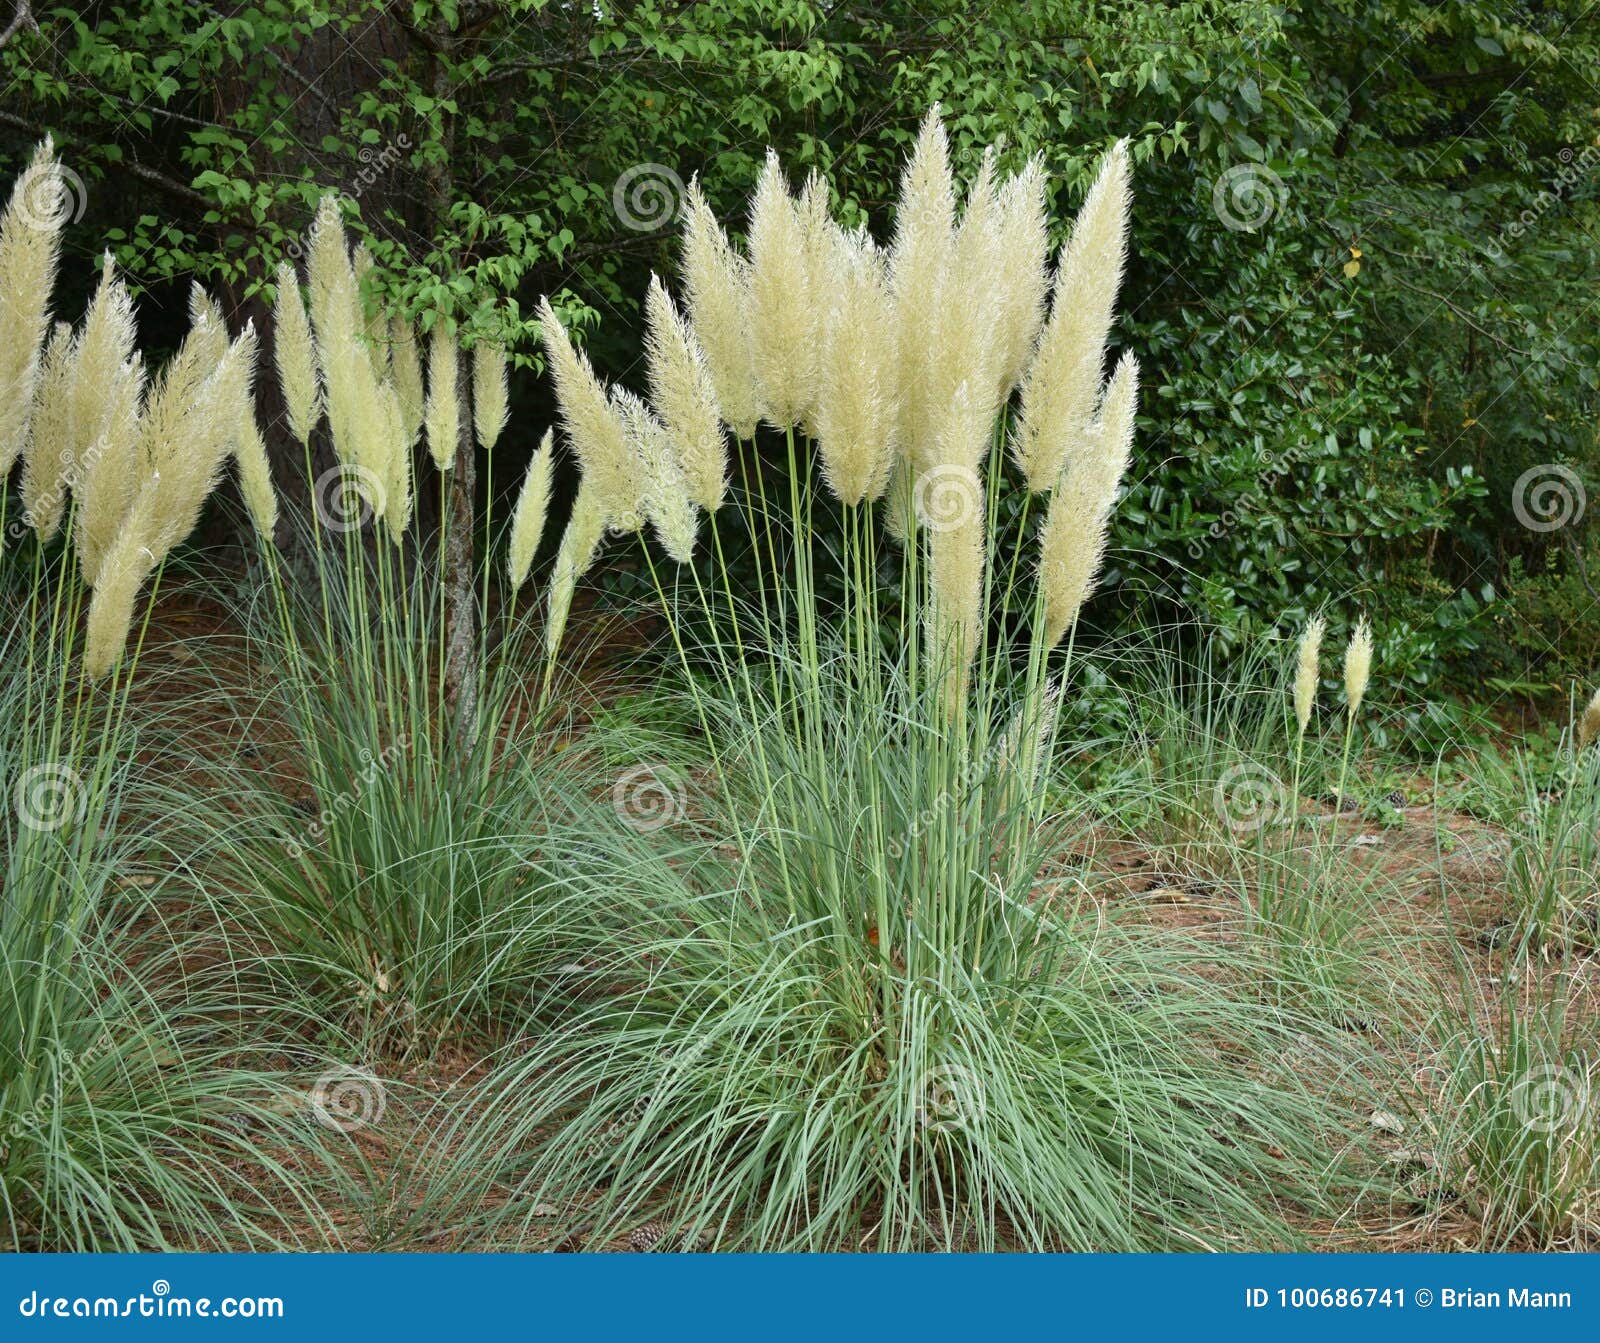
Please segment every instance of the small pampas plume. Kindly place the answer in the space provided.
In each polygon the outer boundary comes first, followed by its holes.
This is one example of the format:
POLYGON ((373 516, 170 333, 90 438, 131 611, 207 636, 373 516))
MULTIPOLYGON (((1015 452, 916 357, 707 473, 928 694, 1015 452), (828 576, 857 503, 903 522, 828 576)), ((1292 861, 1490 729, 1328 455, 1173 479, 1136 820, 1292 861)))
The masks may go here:
POLYGON ((427 388, 424 421, 428 452, 439 471, 447 471, 453 468, 458 450, 461 424, 461 410, 458 380, 458 347, 445 319, 441 318, 433 325, 428 349, 427 388))
POLYGON ((317 372, 318 358, 313 336, 294 267, 286 261, 279 266, 276 276, 274 358, 285 402, 290 430, 303 445, 308 443, 321 416, 321 394, 317 372))
POLYGON ((806 230, 798 206, 789 191, 776 152, 769 149, 752 201, 749 228, 749 318, 753 356, 762 418, 779 430, 788 430, 804 418, 814 392, 816 302, 811 291, 811 269, 806 230))
POLYGON ((257 536, 266 545, 273 545, 278 512, 278 499, 273 483, 268 455, 252 406, 241 406, 239 425, 233 450, 240 490, 257 536))
POLYGON ((130 515, 105 558, 89 607, 84 665, 85 674, 94 681, 102 678, 120 661, 132 621, 138 592, 158 562, 157 556, 133 523, 138 513, 130 515))
POLYGON ((1346 696, 1349 714, 1353 717, 1358 712, 1369 682, 1373 656, 1373 643, 1370 624, 1363 618, 1357 622, 1346 649, 1343 671, 1346 696))
POLYGON ((140 356, 135 352, 111 374, 99 431, 76 464, 73 492, 77 503, 73 532, 80 572, 86 584, 92 587, 101 561, 132 504, 142 464, 139 457, 140 423, 146 384, 146 372, 140 356))
POLYGON ((192 283, 189 294, 188 311, 191 327, 204 352, 204 356, 214 368, 228 349, 227 324, 219 303, 197 283, 192 283))
POLYGON ((49 308, 56 272, 60 234, 70 212, 66 185, 54 154, 53 141, 47 136, 38 146, 30 162, 17 179, 0 222, 0 386, 0 481, 4 480, 24 448, 44 344, 49 330, 49 308))
POLYGON ((384 460, 384 486, 381 512, 392 542, 397 545, 401 544, 411 519, 413 506, 412 459, 412 440, 406 431, 399 393, 392 381, 384 380, 378 387, 378 420, 387 449, 384 460))
POLYGON ((1296 673, 1293 692, 1294 709, 1299 733, 1303 734, 1307 730, 1314 707, 1320 673, 1320 652, 1325 630, 1325 620, 1320 615, 1312 618, 1305 627, 1298 646, 1296 673))
POLYGON ((34 528, 41 543, 52 539, 60 527, 74 458, 70 422, 72 380, 77 348, 68 322, 57 322, 53 327, 39 365, 35 391, 35 401, 23 463, 20 491, 25 520, 34 528))
POLYGON ((1058 261, 1050 315, 1039 338, 1034 357, 1022 379, 1020 409, 1011 437, 1011 451, 1031 490, 1042 493, 1054 487, 1075 451, 1082 448, 1100 384, 1101 368, 1125 258, 1128 208, 1131 196, 1127 141, 1119 141, 1107 156, 1077 218, 1058 261))
POLYGON ((547 517, 552 475, 553 431, 547 429, 538 447, 530 459, 513 515, 507 561, 507 576, 513 593, 520 589, 526 579, 542 539, 547 517))
POLYGON ((651 401, 664 424, 693 502, 713 513, 724 502, 727 485, 727 447, 719 416, 715 387, 699 343, 658 277, 652 275, 646 302, 646 351, 651 401))
POLYGON ((1581 717, 1578 727, 1577 737, 1579 750, 1583 751, 1600 739, 1600 689, 1597 689, 1581 717))
POLYGON ((122 655, 140 586, 167 554, 192 531, 240 433, 240 418, 248 406, 257 338, 249 324, 197 387, 191 382, 192 367, 202 360, 210 333, 203 328, 193 331, 152 392, 149 411, 140 426, 139 459, 150 468, 98 569, 88 616, 85 673, 96 680, 112 669, 122 655), (201 349, 184 357, 194 343, 201 349))
POLYGON ((560 646, 577 583, 593 563, 608 522, 605 502, 586 483, 580 487, 557 554, 552 575, 545 633, 547 659, 553 660, 560 646))
POLYGON ((562 423, 581 468, 584 485, 590 490, 590 506, 602 510, 606 527, 620 531, 637 530, 641 523, 642 480, 638 461, 629 444, 627 431, 608 394, 586 358, 575 351, 548 298, 541 299, 538 315, 562 423))
MULTIPOLYGON (((696 508, 689 495, 683 472, 672 449, 666 429, 641 399, 624 389, 612 391, 613 404, 626 432, 629 449, 637 461, 642 480, 641 505, 661 545, 677 563, 687 563, 692 559, 697 527, 696 508)), ((619 530, 633 530, 624 525, 619 530)))
POLYGON ((996 309, 994 338, 1001 375, 996 399, 1002 403, 1020 382, 1044 320, 1049 283, 1048 267, 1049 251, 1046 179, 1041 158, 1035 156, 1001 188, 998 206, 999 268, 994 284, 996 309))
POLYGON ((487 451, 493 448, 508 419, 508 371, 505 349, 496 343, 480 341, 473 349, 473 422, 477 443, 487 451))
MULTIPOLYGON (((939 432, 932 427, 935 416, 945 413, 951 386, 942 397, 931 387, 938 340, 930 334, 948 329, 948 279, 954 253, 955 191, 939 105, 934 103, 923 120, 913 152, 902 174, 887 272, 895 308, 900 373, 898 445, 909 464, 904 480, 896 480, 890 494, 909 502, 913 479, 930 465, 929 451, 939 432)), ((909 517, 909 508, 892 508, 889 522, 891 533, 901 540, 900 529, 909 517)))
POLYGON ((966 697, 972 667, 982 636, 982 599, 985 546, 984 514, 980 495, 974 508, 954 527, 928 528, 930 595, 928 614, 930 645, 937 673, 944 677, 945 709, 953 718, 966 697))
MULTIPOLYGON (((101 560, 111 545, 136 493, 140 466, 135 456, 147 373, 136 348, 137 331, 133 300, 107 254, 104 258, 101 281, 90 304, 78 342, 71 392, 71 426, 75 455, 73 489, 76 505, 74 536, 80 571, 86 584, 92 586, 101 560)), ((203 362, 198 347, 191 356, 195 379, 203 362)), ((198 381, 186 383, 192 391, 198 381)))
POLYGON ((1111 508, 1128 463, 1137 401, 1138 365, 1131 354, 1122 356, 1107 390, 1100 417, 1091 428, 1086 449, 1077 456, 1052 494, 1040 540, 1039 580, 1042 594, 1044 647, 1053 648, 1065 636, 1092 591, 1102 563, 1111 508))
POLYGON ((689 322, 705 358, 721 418, 741 441, 753 438, 759 421, 754 358, 749 323, 748 273, 745 261, 734 252, 695 180, 691 181, 686 201, 683 266, 689 322))
POLYGON ((352 253, 352 269, 356 283, 356 295, 363 339, 372 356, 375 368, 381 377, 387 378, 389 358, 385 317, 381 303, 375 301, 378 282, 376 263, 366 243, 357 243, 352 253))
POLYGON ((425 398, 422 368, 414 329, 406 319, 396 316, 390 320, 390 364, 395 391, 398 396, 403 428, 408 444, 414 444, 423 423, 425 398))
POLYGON ((824 319, 815 425, 821 469, 827 484, 841 502, 850 506, 877 499, 885 492, 894 460, 898 368, 895 314, 883 257, 864 231, 837 237, 832 265, 831 302, 824 319))

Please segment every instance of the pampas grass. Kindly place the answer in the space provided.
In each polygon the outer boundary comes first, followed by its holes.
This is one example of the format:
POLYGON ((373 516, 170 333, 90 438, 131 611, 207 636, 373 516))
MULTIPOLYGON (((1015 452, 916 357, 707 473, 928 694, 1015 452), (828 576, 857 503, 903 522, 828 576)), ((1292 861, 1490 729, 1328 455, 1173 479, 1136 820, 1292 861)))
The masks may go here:
POLYGON ((18 177, 0 222, 0 330, 5 336, 0 342, 0 479, 7 475, 25 447, 44 341, 49 327, 49 309, 57 262, 60 232, 66 217, 65 186, 54 153, 53 141, 47 136, 38 146, 26 170, 18 177))
POLYGON ((1041 592, 1045 646, 1054 648, 1071 628, 1092 589, 1103 559, 1108 518, 1126 467, 1133 433, 1138 371, 1133 355, 1123 355, 1107 392, 1102 417, 1087 436, 1085 446, 1052 493, 1040 544, 1039 588, 1041 592))
POLYGON ((748 267, 732 248, 705 199, 696 179, 690 184, 685 205, 683 268, 688 318, 696 340, 705 355, 707 371, 713 385, 720 416, 738 438, 745 441, 754 437, 760 417, 749 309, 748 267))
POLYGON ((277 270, 274 335, 274 357, 284 397, 290 431, 303 444, 308 444, 322 413, 317 351, 295 271, 291 263, 285 262, 277 270))
POLYGON ((1373 643, 1371 629, 1366 618, 1357 621, 1346 648, 1343 661, 1343 678, 1346 702, 1345 740, 1336 799, 1337 806, 1342 812, 1345 802, 1345 785, 1356 717, 1368 686, 1373 662, 1373 643))
POLYGON ((1577 735, 1578 749, 1583 751, 1600 739, 1600 689, 1597 689, 1594 695, 1588 703, 1580 718, 1577 735))
POLYGON ((819 461, 824 478, 841 503, 852 506, 878 499, 885 491, 895 458, 896 398, 899 355, 894 307, 884 258, 867 234, 838 235, 833 243, 829 307, 824 314, 816 415, 819 461))
POLYGON ((754 371, 762 419, 780 431, 792 429, 805 416, 815 392, 816 323, 818 306, 813 289, 813 237, 820 226, 814 218, 809 221, 812 237, 787 184, 776 153, 769 150, 752 199, 749 226, 749 313, 754 371))
POLYGON ((1012 433, 1011 450, 1031 490, 1043 492, 1054 488, 1085 446, 1100 384, 1101 368, 1126 252, 1127 218, 1131 197, 1129 160, 1126 141, 1119 141, 1105 158, 1058 260, 1050 312, 1029 370, 1022 379, 1020 407, 1012 433))
POLYGON ((24 457, 20 491, 26 517, 43 543, 52 539, 59 529, 65 509, 67 482, 72 463, 71 408, 73 374, 77 351, 69 323, 56 322, 40 359, 28 443, 24 457))
POLYGON ((458 347, 446 321, 436 323, 430 335, 428 350, 426 406, 424 416, 424 428, 429 455, 438 471, 449 471, 454 465, 458 451, 462 409, 458 385, 458 347))
POLYGON ((680 466, 690 498, 707 512, 714 512, 723 504, 727 487, 727 448, 719 418, 715 385, 698 340, 658 277, 652 275, 646 301, 646 353, 651 401, 669 436, 674 457, 680 466))
POLYGON ((520 589, 526 579, 544 532, 548 510, 552 471, 553 431, 547 429, 528 465, 513 515, 507 559, 507 578, 513 593, 520 589))
POLYGON ((491 452, 506 424, 509 416, 507 360, 504 348, 492 342, 481 341, 473 347, 473 391, 472 404, 474 432, 480 446, 491 452))
POLYGON ((600 509, 605 527, 624 532, 635 531, 641 526, 642 486, 637 460, 630 446, 626 426, 587 359, 575 350, 547 297, 538 308, 541 336, 546 349, 563 427, 580 466, 591 509, 600 509))

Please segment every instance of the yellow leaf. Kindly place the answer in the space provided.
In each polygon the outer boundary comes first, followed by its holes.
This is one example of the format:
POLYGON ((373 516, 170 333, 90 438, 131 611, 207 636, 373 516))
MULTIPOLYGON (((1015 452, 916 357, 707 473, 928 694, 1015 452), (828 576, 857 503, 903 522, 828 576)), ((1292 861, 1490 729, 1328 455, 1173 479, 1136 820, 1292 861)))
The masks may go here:
POLYGON ((1359 259, 1353 259, 1344 264, 1343 269, 1344 275, 1348 278, 1354 278, 1359 272, 1361 267, 1361 263, 1359 259))
POLYGON ((1364 254, 1361 249, 1353 246, 1349 248, 1349 250, 1352 257, 1357 259, 1361 258, 1364 254))

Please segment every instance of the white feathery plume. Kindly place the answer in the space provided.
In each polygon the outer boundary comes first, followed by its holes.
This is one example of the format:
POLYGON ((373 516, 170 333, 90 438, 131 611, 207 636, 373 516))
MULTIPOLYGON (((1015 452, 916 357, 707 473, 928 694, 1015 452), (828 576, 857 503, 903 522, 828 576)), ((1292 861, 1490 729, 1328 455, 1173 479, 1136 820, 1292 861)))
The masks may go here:
POLYGON ((1058 262, 1050 314, 1021 383, 1021 403, 1011 437, 1011 451, 1030 488, 1038 493, 1052 489, 1077 452, 1083 450, 1100 385, 1101 370, 1125 258, 1130 174, 1127 141, 1119 141, 1107 156, 1079 214, 1058 262))
POLYGON ((698 341, 657 276, 652 275, 646 302, 646 352, 652 404, 664 424, 694 503, 714 513, 724 500, 727 486, 727 446, 722 429, 714 384, 698 341))

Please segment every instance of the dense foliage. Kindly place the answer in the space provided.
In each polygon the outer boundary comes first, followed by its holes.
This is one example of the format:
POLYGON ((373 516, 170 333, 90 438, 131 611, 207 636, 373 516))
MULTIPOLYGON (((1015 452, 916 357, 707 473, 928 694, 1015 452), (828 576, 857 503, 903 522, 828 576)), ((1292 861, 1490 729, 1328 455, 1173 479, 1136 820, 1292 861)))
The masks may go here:
MULTIPOLYGON (((1594 509, 1546 531, 1557 490, 1596 479, 1595 120, 1600 14, 1583 3, 1193 0, 1164 6, 1079 0, 822 4, 783 0, 569 6, 537 0, 311 4, 288 0, 206 6, 157 1, 38 9, 5 47, 4 171, 11 173, 40 130, 52 130, 84 177, 85 238, 109 237, 121 261, 176 318, 190 275, 248 303, 284 255, 298 255, 317 197, 333 188, 371 242, 388 295, 418 314, 449 311, 533 361, 533 301, 551 291, 587 326, 597 362, 629 381, 647 273, 675 265, 672 221, 683 183, 696 173, 719 211, 744 197, 767 143, 846 184, 845 212, 882 224, 919 110, 941 99, 965 172, 983 144, 1003 137, 1010 159, 1045 154, 1059 215, 1071 217, 1090 166, 1113 138, 1132 136, 1140 201, 1121 335, 1151 373, 1131 493, 1120 510, 1114 572, 1092 615, 1106 625, 1197 616, 1235 644, 1293 627, 1320 605, 1381 609, 1379 659, 1413 706, 1446 674, 1516 690, 1547 687, 1590 668, 1600 650, 1593 583, 1594 509)), ((541 406, 513 427, 514 446, 531 446, 547 418, 541 406)), ((509 491, 519 465, 510 451, 491 487, 509 491)), ((64 278, 86 289, 94 269, 86 256, 64 278)))

